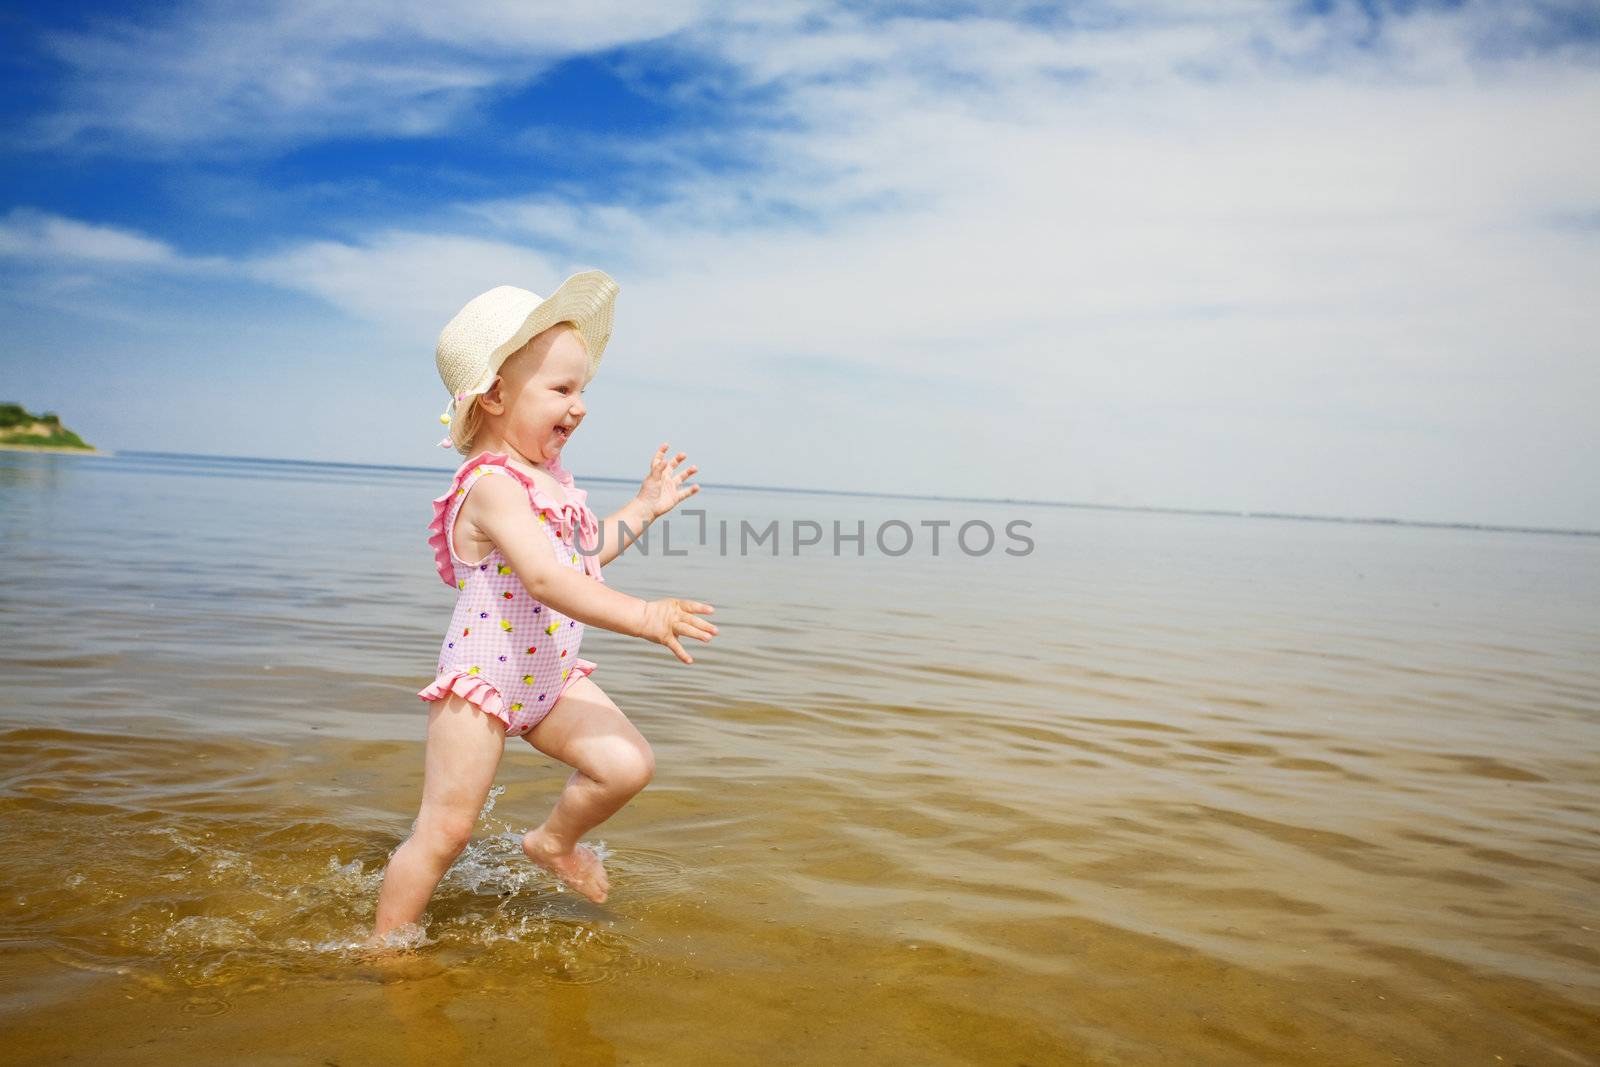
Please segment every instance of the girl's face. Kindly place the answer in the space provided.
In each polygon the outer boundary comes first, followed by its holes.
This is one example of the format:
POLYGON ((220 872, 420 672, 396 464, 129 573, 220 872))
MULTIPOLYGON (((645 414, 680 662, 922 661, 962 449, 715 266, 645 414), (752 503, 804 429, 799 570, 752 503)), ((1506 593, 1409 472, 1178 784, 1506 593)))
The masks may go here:
POLYGON ((589 360, 580 334, 564 322, 544 331, 503 363, 498 378, 477 403, 483 406, 491 431, 524 458, 538 465, 556 459, 587 412, 581 396, 589 360))

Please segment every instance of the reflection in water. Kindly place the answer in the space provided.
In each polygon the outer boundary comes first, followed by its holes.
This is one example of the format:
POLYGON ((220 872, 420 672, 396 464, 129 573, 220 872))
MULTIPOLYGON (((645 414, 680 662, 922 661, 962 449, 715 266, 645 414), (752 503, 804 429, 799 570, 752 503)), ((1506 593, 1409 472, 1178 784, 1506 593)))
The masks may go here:
MULTIPOLYGON (((658 773, 648 790, 593 835, 615 890, 604 906, 565 893, 522 858, 517 839, 548 812, 567 769, 513 742, 469 848, 447 875, 409 949, 386 957, 361 951, 385 861, 407 833, 421 787, 424 685, 449 593, 432 581, 421 524, 443 474, 202 459, 0 456, 0 861, 0 1038, 20 1063, 60 1059, 447 1063, 514 1057, 516 1062, 1319 1063, 1442 1062, 1470 1048, 1486 1062, 1587 1063, 1600 1030, 1600 799, 1600 539, 1028 509, 1038 550, 1026 559, 685 556, 620 561, 607 579, 639 595, 691 594, 716 603, 723 636, 688 668, 636 642, 596 633, 597 679, 653 743, 658 773)), ((699 500, 737 520, 1013 517, 1001 506, 710 491, 699 500)), ((632 488, 595 483, 596 506, 619 502, 632 488)))

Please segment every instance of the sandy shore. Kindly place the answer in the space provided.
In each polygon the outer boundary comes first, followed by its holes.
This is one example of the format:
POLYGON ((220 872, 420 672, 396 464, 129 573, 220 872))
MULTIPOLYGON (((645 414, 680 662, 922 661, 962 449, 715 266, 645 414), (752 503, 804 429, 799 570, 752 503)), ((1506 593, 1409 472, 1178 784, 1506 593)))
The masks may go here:
POLYGON ((46 446, 0 442, 0 450, 79 454, 90 455, 109 456, 116 454, 112 451, 94 448, 81 448, 62 446, 46 446))

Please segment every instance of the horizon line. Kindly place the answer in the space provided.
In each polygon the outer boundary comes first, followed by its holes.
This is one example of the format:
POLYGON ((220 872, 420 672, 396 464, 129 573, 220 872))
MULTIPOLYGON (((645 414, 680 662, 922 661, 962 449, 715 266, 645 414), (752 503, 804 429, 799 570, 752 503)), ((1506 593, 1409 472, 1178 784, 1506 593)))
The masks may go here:
MULTIPOLYGON (((1592 529, 1380 517, 1346 516, 1213 508, 1191 508, 1154 505, 1117 504, 1023 498, 1003 498, 742 484, 736 483, 701 482, 697 479, 695 483, 711 488, 761 492, 961 502, 1093 510, 1277 520, 1541 534, 1563 536, 1600 537, 1600 529, 1592 529)), ((216 460, 237 460, 303 466, 370 469, 427 473, 447 472, 452 468, 442 467, 179 452, 136 450, 100 450, 85 455, 113 456, 123 455, 216 460)), ((628 485, 634 479, 592 475, 585 480, 628 485)))

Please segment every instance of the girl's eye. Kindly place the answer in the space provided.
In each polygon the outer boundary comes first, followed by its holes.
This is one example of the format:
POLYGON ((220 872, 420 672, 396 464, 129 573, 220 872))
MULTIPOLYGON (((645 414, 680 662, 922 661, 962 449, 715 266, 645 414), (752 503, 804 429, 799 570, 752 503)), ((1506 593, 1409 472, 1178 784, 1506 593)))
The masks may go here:
POLYGON ((566 394, 570 391, 568 386, 561 386, 557 387, 557 391, 563 394, 566 394))

